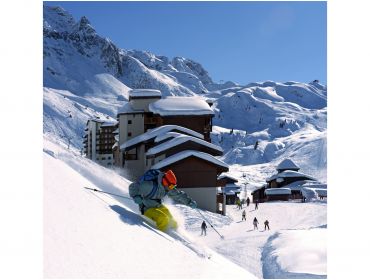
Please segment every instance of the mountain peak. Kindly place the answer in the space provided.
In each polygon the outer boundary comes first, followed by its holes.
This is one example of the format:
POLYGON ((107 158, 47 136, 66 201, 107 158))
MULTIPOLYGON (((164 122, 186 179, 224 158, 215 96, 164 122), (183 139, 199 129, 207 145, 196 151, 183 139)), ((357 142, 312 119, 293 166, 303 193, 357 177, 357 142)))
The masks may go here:
POLYGON ((90 23, 90 22, 87 17, 83 16, 82 16, 77 26, 78 26, 78 31, 81 31, 87 34, 91 35, 96 34, 96 32, 95 30, 90 23))
POLYGON ((70 32, 75 24, 76 23, 72 15, 61 7, 57 6, 48 6, 44 5, 43 8, 44 28, 54 31, 59 32, 66 32, 64 31, 70 32))

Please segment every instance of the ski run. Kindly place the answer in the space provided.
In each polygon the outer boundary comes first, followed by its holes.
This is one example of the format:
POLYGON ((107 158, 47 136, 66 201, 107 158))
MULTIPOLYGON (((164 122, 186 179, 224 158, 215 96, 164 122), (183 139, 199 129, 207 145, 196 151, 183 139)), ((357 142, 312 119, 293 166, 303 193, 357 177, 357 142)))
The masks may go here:
POLYGON ((135 203, 128 196, 128 181, 115 170, 107 169, 81 156, 78 150, 70 149, 62 142, 50 135, 44 135, 44 277, 49 278, 240 278, 246 279, 265 278, 326 278, 326 243, 327 221, 326 202, 317 201, 308 203, 290 202, 261 203, 256 211, 253 203, 244 208, 246 212, 246 221, 241 220, 242 210, 238 210, 236 205, 228 205, 227 216, 199 210, 225 238, 223 240, 208 224, 207 236, 200 236, 200 226, 203 220, 197 210, 181 205, 172 205, 170 200, 165 201, 179 224, 179 231, 166 234, 156 229, 151 222, 140 214, 135 203), (89 190, 84 187, 94 188, 123 196, 118 197, 89 190), (259 222, 259 230, 253 230, 252 220, 256 216, 259 222), (270 222, 270 230, 264 230, 262 222, 267 218, 270 222))

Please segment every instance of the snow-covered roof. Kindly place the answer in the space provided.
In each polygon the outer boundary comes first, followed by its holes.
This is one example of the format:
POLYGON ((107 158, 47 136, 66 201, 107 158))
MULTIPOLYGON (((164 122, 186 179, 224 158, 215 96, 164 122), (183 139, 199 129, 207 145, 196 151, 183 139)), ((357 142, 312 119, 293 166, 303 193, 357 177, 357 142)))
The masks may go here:
POLYGON ((104 120, 96 118, 90 118, 92 119, 88 119, 87 123, 91 121, 91 122, 104 123, 104 120))
POLYGON ((115 121, 104 121, 101 126, 102 127, 110 126, 114 126, 119 122, 115 121))
POLYGON ((114 136, 115 141, 119 142, 119 135, 118 134, 114 136))
POLYGON ((119 128, 118 128, 111 133, 115 134, 119 134, 119 128))
POLYGON ((194 142, 203 146, 205 146, 211 149, 216 150, 216 154, 217 154, 221 155, 223 151, 222 148, 216 145, 203 140, 192 136, 184 135, 184 134, 176 137, 172 139, 154 147, 148 150, 146 154, 149 155, 155 155, 171 148, 179 145, 189 141, 194 142))
POLYGON ((144 113, 144 110, 138 110, 134 109, 130 103, 128 102, 126 103, 125 103, 122 107, 118 109, 117 114, 117 115, 122 114, 128 114, 132 113, 130 114, 139 113, 144 113))
POLYGON ((301 169, 290 159, 285 159, 281 162, 280 162, 276 168, 278 170, 282 170, 297 169, 301 169))
POLYGON ((162 168, 189 157, 196 157, 212 163, 216 165, 221 166, 228 169, 228 165, 222 161, 216 158, 209 154, 197 151, 191 150, 186 150, 171 156, 159 162, 152 166, 153 169, 158 169, 162 168))
POLYGON ((311 176, 308 175, 297 171, 290 170, 286 170, 279 173, 275 174, 266 180, 268 182, 269 182, 275 179, 279 178, 296 177, 304 177, 311 180, 317 180, 311 176))
POLYGON ((115 142, 113 146, 112 145, 112 149, 113 149, 118 146, 118 142, 115 142))
MULTIPOLYGON (((155 138, 154 142, 160 142, 169 138, 172 138, 183 135, 183 134, 176 132, 167 132, 169 133, 165 133, 160 135, 155 138)), ((202 135, 202 139, 204 138, 202 135)))
POLYGON ((205 100, 199 97, 187 97, 171 96, 166 98, 159 100, 149 104, 149 111, 162 116, 166 116, 201 115, 214 115, 213 111, 210 107, 205 100))
POLYGON ((161 97, 162 95, 160 91, 159 90, 151 89, 133 89, 129 91, 129 96, 134 98, 147 97, 161 97))
POLYGON ((269 189, 265 189, 265 194, 268 195, 278 195, 291 194, 291 189, 287 188, 267 188, 269 189))
POLYGON ((235 177, 234 177, 228 173, 223 172, 223 173, 220 174, 217 179, 220 180, 218 179, 228 178, 236 182, 238 182, 238 179, 235 177))
POLYGON ((327 189, 324 189, 316 188, 314 189, 319 196, 327 196, 327 189))
POLYGON ((128 148, 136 145, 142 142, 144 142, 156 137, 162 134, 164 134, 174 130, 182 132, 199 138, 203 138, 205 137, 201 134, 190 129, 176 125, 165 125, 153 129, 131 139, 123 143, 120 147, 121 150, 124 150, 128 148))

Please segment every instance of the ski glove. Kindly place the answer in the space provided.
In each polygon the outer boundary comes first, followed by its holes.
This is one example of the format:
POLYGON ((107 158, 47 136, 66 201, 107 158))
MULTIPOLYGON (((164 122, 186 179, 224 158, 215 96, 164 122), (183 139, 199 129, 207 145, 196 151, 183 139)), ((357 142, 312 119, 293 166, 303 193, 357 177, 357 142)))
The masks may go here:
POLYGON ((135 203, 140 205, 141 203, 142 205, 142 197, 138 195, 136 197, 135 195, 133 199, 135 203))
POLYGON ((197 208, 197 203, 194 201, 192 201, 187 205, 194 209, 197 208))

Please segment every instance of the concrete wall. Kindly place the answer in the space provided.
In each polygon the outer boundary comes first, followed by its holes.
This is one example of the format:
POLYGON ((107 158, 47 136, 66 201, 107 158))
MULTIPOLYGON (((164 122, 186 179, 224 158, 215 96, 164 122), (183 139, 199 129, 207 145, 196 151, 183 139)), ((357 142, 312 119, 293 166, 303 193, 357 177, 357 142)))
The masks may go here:
POLYGON ((144 133, 144 115, 142 114, 123 114, 119 115, 119 146, 121 145, 128 140, 144 133), (127 136, 129 132, 131 132, 131 136, 127 136), (131 122, 131 124, 129 124, 129 119, 131 122))

